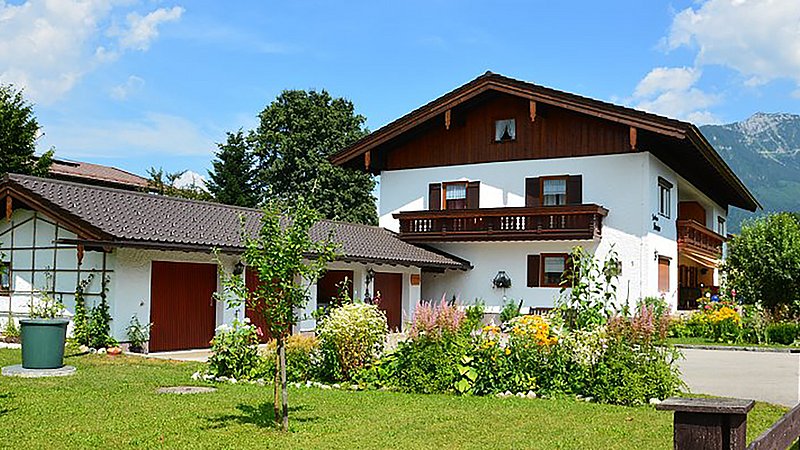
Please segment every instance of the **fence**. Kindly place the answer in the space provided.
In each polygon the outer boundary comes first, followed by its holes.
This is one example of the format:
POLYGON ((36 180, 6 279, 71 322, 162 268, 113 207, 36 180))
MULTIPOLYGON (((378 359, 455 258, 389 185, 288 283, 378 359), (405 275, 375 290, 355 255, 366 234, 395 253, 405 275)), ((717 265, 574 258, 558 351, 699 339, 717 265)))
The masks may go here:
POLYGON ((787 450, 800 439, 800 404, 797 405, 748 446, 746 441, 747 415, 756 403, 752 400, 730 399, 672 398, 666 400, 656 407, 660 410, 674 411, 674 450, 787 450))

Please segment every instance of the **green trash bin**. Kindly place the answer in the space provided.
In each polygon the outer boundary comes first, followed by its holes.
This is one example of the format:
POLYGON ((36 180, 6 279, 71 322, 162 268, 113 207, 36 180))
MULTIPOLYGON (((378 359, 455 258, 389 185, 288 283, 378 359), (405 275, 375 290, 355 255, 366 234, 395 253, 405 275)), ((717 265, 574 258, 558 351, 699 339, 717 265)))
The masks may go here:
POLYGON ((52 319, 20 319, 22 350, 22 366, 26 369, 55 369, 63 367, 64 352, 68 320, 59 318, 52 319))

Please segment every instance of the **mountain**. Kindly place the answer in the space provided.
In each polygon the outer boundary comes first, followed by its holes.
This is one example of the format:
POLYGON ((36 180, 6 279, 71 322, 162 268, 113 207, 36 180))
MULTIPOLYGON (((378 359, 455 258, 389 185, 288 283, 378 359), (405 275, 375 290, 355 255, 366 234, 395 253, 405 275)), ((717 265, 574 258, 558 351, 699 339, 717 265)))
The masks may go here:
MULTIPOLYGON (((758 215, 773 211, 800 211, 800 116, 786 113, 757 113, 744 121, 723 125, 711 125, 701 126, 700 130, 756 197, 765 209, 756 213, 758 215)), ((729 215, 729 231, 738 232, 742 220, 755 215, 733 207, 729 215)))
POLYGON ((172 183, 173 187, 181 189, 197 189, 208 192, 207 182, 204 176, 190 170, 186 170, 172 183))

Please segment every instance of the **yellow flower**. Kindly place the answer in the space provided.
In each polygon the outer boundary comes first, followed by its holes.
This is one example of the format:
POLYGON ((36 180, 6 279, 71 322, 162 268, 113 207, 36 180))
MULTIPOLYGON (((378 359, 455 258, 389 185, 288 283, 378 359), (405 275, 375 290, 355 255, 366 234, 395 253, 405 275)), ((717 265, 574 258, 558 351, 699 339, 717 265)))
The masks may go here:
POLYGON ((511 353, 511 350, 508 348, 505 349, 505 354, 508 355, 511 353))

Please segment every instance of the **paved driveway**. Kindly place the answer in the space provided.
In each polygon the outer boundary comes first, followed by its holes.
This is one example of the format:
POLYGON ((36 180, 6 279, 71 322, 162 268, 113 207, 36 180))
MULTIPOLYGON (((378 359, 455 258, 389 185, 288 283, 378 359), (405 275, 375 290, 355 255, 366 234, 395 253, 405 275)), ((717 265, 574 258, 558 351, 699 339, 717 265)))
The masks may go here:
POLYGON ((800 401, 800 354, 794 353, 762 352, 719 350, 681 349, 685 357, 679 364, 683 377, 691 392, 729 397, 752 399, 789 406, 793 406, 800 401))

